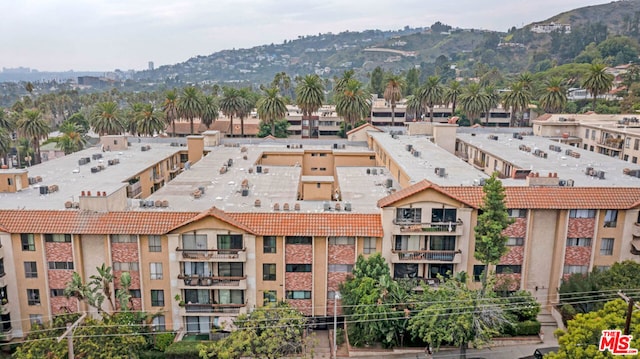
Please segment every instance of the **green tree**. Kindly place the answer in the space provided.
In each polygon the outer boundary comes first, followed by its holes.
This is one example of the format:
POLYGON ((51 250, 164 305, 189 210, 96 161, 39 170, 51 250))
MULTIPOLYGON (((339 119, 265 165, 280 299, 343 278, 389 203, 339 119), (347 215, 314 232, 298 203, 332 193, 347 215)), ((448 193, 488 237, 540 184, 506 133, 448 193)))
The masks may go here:
POLYGON ((259 125, 258 137, 262 138, 267 136, 272 135, 277 138, 288 138, 288 128, 290 125, 289 121, 285 118, 274 121, 274 129, 267 123, 263 121, 260 122, 259 125))
POLYGON ((406 90, 405 92, 407 96, 415 94, 420 86, 419 81, 420 83, 420 68, 413 67, 407 71, 405 78, 406 90))
POLYGON ((341 77, 337 78, 334 79, 335 83, 334 90, 333 88, 334 93, 338 93, 344 91, 345 88, 347 84, 350 80, 355 79, 355 72, 352 68, 351 70, 344 71, 341 77))
POLYGON ((563 79, 559 77, 552 77, 546 81, 545 86, 545 90, 539 100, 540 104, 547 113, 556 113, 562 111, 567 102, 566 90, 563 85, 563 79))
POLYGON ((606 67, 604 64, 595 62, 591 65, 588 72, 587 76, 581 85, 593 96, 593 104, 592 108, 595 112, 596 106, 597 97, 606 93, 612 89, 614 79, 613 75, 606 73, 606 67))
POLYGON ((447 85, 444 91, 443 99, 445 104, 449 105, 450 103, 452 109, 451 116, 456 116, 456 108, 458 100, 462 93, 462 88, 459 81, 451 80, 447 85))
POLYGON ((482 112, 486 107, 486 98, 479 84, 475 83, 469 83, 463 90, 460 96, 459 100, 462 110, 469 118, 469 120, 473 122, 479 118, 482 112))
POLYGON ((306 117, 312 116, 313 112, 317 111, 322 105, 324 101, 324 86, 322 81, 318 75, 312 74, 314 75, 307 75, 297 80, 298 83, 295 90, 296 94, 296 103, 302 112, 303 116, 306 117))
POLYGON ((282 71, 284 72, 279 72, 275 75, 270 87, 277 87, 282 95, 290 101, 293 95, 292 90, 291 84, 292 85, 290 76, 286 72, 282 71))
MULTIPOLYGON (((66 154, 68 154, 82 150, 86 144, 86 140, 85 136, 81 133, 76 131, 70 131, 67 129, 59 139, 56 145, 56 148, 60 149, 66 154)), ((76 128, 78 126, 72 125, 76 128)))
POLYGON ((511 113, 511 126, 515 125, 516 114, 520 113, 527 109, 530 101, 531 95, 525 82, 513 82, 509 89, 509 91, 505 92, 502 98, 502 105, 505 109, 509 108, 511 113))
POLYGON ((172 126, 172 136, 175 137, 176 135, 175 122, 178 117, 178 96, 175 90, 170 90, 165 93, 165 97, 163 101, 162 108, 163 113, 164 111, 166 121, 172 126))
POLYGON ((499 103, 500 97, 496 89, 493 85, 488 85, 483 88, 483 92, 485 99, 485 110, 484 108, 485 115, 485 125, 488 125, 490 116, 491 109, 496 107, 499 103))
POLYGON ((202 96, 202 107, 201 120, 204 125, 208 128, 218 119, 219 115, 219 108, 216 99, 213 95, 202 96))
POLYGON ((8 131, 4 128, 0 127, 0 165, 8 165, 8 154, 10 153, 12 145, 12 139, 8 131))
POLYGON ((385 75, 383 70, 379 65, 370 73, 370 82, 369 86, 372 93, 374 93, 378 96, 383 95, 385 88, 385 75))
POLYGON ((242 104, 237 115, 240 119, 241 123, 241 136, 244 137, 244 119, 248 117, 252 110, 255 106, 258 99, 255 93, 249 88, 243 88, 239 90, 240 95, 244 100, 242 104))
POLYGON ((371 105, 368 97, 364 90, 361 82, 355 79, 350 79, 341 91, 335 94, 336 102, 336 113, 343 118, 346 123, 353 128, 356 123, 368 116, 371 110, 371 105))
POLYGON ((508 250, 506 244, 507 236, 502 233, 512 222, 508 215, 505 200, 505 191, 500 180, 497 178, 498 173, 494 172, 483 187, 484 196, 482 205, 480 209, 481 214, 478 217, 478 224, 474 227, 475 235, 475 248, 474 257, 485 266, 482 276, 482 285, 481 296, 484 296, 487 286, 488 264, 498 264, 500 259, 508 250))
MULTIPOLYGON (((612 353, 599 351, 599 343, 603 330, 621 330, 624 328, 627 308, 627 303, 620 299, 617 299, 606 303, 602 309, 593 312, 582 314, 578 314, 574 319, 569 321, 566 330, 557 330, 554 334, 558 337, 558 341, 560 348, 557 353, 548 354, 544 358, 557 359, 586 358, 601 359, 613 357, 612 353)), ((636 311, 632 314, 630 334, 634 337, 630 343, 630 348, 640 348, 640 312, 636 311)))
POLYGON ((443 100, 444 96, 444 89, 441 84, 439 76, 429 76, 424 85, 418 90, 417 95, 419 97, 423 107, 429 109, 429 116, 430 122, 433 122, 433 110, 435 106, 441 104, 443 100))
POLYGON ((153 104, 143 104, 141 109, 135 115, 134 120, 137 133, 143 135, 152 136, 157 133, 158 134, 162 133, 165 127, 165 123, 162 117, 162 113, 156 110, 153 104))
POLYGON ((233 120, 234 116, 239 116, 239 115, 247 105, 247 99, 243 97, 241 92, 238 89, 230 87, 223 87, 223 94, 219 104, 220 108, 224 115, 230 119, 230 136, 234 137, 233 136, 233 120))
POLYGON ((90 121, 94 131, 100 135, 118 135, 124 132, 125 128, 118 106, 115 102, 102 102, 97 104, 92 112, 90 121))
POLYGON ((76 125, 77 127, 77 131, 74 131, 80 133, 85 134, 89 131, 91 126, 89 122, 82 113, 78 112, 77 112, 68 117, 61 125, 65 124, 66 123, 71 123, 76 125))
POLYGON ((200 94, 199 90, 195 87, 191 86, 186 86, 183 90, 177 102, 177 110, 180 117, 188 119, 190 123, 190 134, 193 135, 194 133, 194 119, 197 117, 201 117, 203 108, 200 94))
POLYGON ((21 135, 29 139, 35 151, 34 163, 37 164, 41 162, 40 149, 40 140, 46 138, 51 130, 48 125, 44 120, 40 111, 38 110, 24 110, 20 119, 17 124, 17 128, 21 135))
POLYGON ((401 76, 397 75, 390 74, 385 80, 386 84, 383 95, 384 99, 390 104, 391 108, 391 126, 395 126, 395 113, 396 103, 402 99, 402 91, 405 85, 404 80, 401 76))
POLYGON ((264 95, 257 101, 257 112, 260 119, 265 123, 271 127, 270 135, 276 136, 276 121, 285 118, 287 111, 286 105, 284 99, 280 96, 278 87, 272 87, 263 89, 264 95))

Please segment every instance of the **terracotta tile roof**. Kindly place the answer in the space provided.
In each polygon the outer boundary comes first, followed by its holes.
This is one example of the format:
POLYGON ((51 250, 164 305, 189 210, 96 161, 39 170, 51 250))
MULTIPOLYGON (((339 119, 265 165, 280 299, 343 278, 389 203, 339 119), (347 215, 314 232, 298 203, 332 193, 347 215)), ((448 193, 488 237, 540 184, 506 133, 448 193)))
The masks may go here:
MULTIPOLYGON (((253 118, 246 118, 244 121, 244 135, 254 136, 258 134, 259 130, 259 124, 260 120, 253 118)), ((230 120, 227 118, 220 118, 211 125, 210 129, 219 131, 224 134, 230 134, 230 120)), ((241 120, 238 118, 233 118, 233 131, 234 135, 239 135, 241 132, 241 120)))
POLYGON ((353 129, 347 132, 347 136, 348 135, 355 132, 360 131, 360 130, 365 128, 366 127, 370 127, 374 130, 378 131, 379 132, 383 132, 382 130, 375 126, 369 123, 365 123, 360 126, 353 129))
POLYGON ((474 202, 470 202, 463 197, 456 196, 446 191, 441 187, 433 183, 426 180, 423 180, 411 186, 405 188, 379 200, 378 199, 377 206, 381 208, 388 206, 401 200, 423 191, 430 188, 453 198, 468 205, 468 206, 478 208, 474 204, 474 202))
POLYGON ((257 235, 318 236, 360 236, 383 237, 383 232, 380 214, 330 213, 311 213, 279 212, 277 213, 228 213, 228 215, 252 228, 257 235))
MULTIPOLYGON (((176 134, 183 135, 190 135, 190 122, 176 122, 176 134)), ((208 130, 206 126, 200 122, 194 121, 194 133, 201 133, 208 130)), ((166 133, 171 134, 173 133, 173 126, 170 124, 166 126, 165 131, 166 133)), ((213 129, 213 123, 210 129, 213 129)))
POLYGON ((198 214, 191 212, 118 212, 103 213, 69 210, 65 211, 45 210, 0 210, 0 226, 3 231, 10 233, 60 233, 83 234, 162 234, 167 233, 171 228, 198 214))
POLYGON ((252 229, 240 221, 236 220, 233 216, 231 216, 227 213, 215 207, 213 207, 206 211, 200 213, 194 216, 170 229, 171 232, 176 229, 191 223, 198 221, 202 219, 210 216, 229 224, 249 233, 255 233, 252 229))
POLYGON ((536 121, 545 121, 549 120, 552 116, 552 114, 546 113, 542 115, 537 117, 535 120, 536 121))
MULTIPOLYGON (((640 205, 640 188, 608 187, 505 187, 507 208, 548 209, 627 209, 634 208, 640 205)), ((463 200, 477 208, 481 205, 484 194, 481 187, 470 187, 442 187, 443 191, 463 200)))

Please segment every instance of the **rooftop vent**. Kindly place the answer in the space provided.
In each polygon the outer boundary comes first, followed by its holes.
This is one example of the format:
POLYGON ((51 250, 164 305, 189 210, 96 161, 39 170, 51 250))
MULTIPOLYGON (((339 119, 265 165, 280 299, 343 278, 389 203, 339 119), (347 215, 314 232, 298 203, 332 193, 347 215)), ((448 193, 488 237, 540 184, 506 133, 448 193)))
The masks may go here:
POLYGON ((295 203, 294 206, 294 210, 296 211, 300 211, 300 203, 295 203))
POLYGON ((437 167, 436 169, 435 167, 435 174, 439 176, 440 177, 444 177, 446 176, 446 172, 445 168, 441 168, 437 167))
POLYGON ((254 203, 254 207, 261 207, 261 201, 260 199, 256 199, 254 203))
POLYGON ((350 212, 352 210, 352 206, 350 202, 345 202, 344 205, 344 210, 348 212, 350 212))
POLYGON ((340 202, 336 202, 335 207, 335 209, 336 211, 340 211, 341 210, 341 206, 340 202))
POLYGON ((283 210, 285 211, 289 211, 290 207, 289 208, 289 203, 284 203, 283 206, 283 210))
POLYGON ((325 202, 324 201, 323 206, 324 211, 329 211, 331 210, 331 206, 329 202, 325 202))
POLYGON ((280 207, 278 203, 274 203, 273 208, 274 211, 279 211, 280 209, 280 207))

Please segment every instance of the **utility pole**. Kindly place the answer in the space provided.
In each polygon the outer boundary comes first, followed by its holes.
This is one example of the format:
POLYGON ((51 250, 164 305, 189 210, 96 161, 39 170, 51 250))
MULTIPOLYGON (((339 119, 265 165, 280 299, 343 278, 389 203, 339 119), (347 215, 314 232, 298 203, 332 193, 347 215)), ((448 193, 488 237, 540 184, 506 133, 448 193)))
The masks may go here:
POLYGON ((68 322, 66 326, 67 329, 62 335, 57 338, 58 343, 62 341, 66 336, 68 341, 68 359, 75 359, 74 353, 73 342, 73 330, 86 318, 87 314, 85 313, 72 324, 68 322))
POLYGON ((632 315, 633 310, 634 306, 639 309, 640 309, 640 305, 635 303, 634 304, 634 300, 626 295, 621 291, 620 290, 617 294, 624 300, 628 303, 628 306, 626 316, 625 326, 624 331, 624 335, 629 335, 630 331, 630 327, 632 315))

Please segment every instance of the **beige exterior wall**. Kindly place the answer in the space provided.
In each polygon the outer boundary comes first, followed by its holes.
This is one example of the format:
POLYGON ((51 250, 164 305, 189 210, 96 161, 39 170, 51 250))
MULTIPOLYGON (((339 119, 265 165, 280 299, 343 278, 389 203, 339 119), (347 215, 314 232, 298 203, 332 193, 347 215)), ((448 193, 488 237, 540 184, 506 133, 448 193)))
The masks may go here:
POLYGON ((335 167, 361 167, 376 166, 375 152, 365 153, 343 153, 335 152, 334 155, 334 159, 335 167))
POLYGON ((263 152, 262 158, 258 160, 258 164, 266 166, 293 166, 297 164, 302 165, 304 157, 304 153, 301 151, 295 151, 297 152, 285 153, 279 153, 263 152))
POLYGON ((127 196, 126 187, 124 184, 121 188, 109 194, 105 192, 91 191, 84 191, 85 195, 80 195, 79 197, 80 209, 85 210, 101 212, 116 211, 124 211, 127 207, 127 196))
POLYGON ((171 282, 173 273, 170 272, 169 254, 170 250, 168 244, 168 240, 166 236, 160 236, 161 248, 161 252, 149 252, 149 235, 139 235, 140 273, 140 277, 142 297, 142 310, 152 313, 159 313, 165 316, 165 324, 167 328, 173 328, 172 315, 172 307, 176 304, 174 299, 171 295, 171 282), (159 307, 152 306, 151 295, 151 290, 163 290, 164 294, 164 306, 159 307), (151 279, 151 263, 161 263, 162 267, 162 279, 151 279))
POLYGON ((125 150, 128 148, 128 144, 127 137, 122 135, 108 135, 100 137, 100 144, 104 151, 116 151, 125 150))
POLYGON ((313 264, 312 268, 313 276, 312 299, 313 315, 322 316, 326 315, 327 291, 327 252, 328 241, 326 237, 313 237, 313 264))
POLYGON ((302 175, 307 176, 334 176, 334 159, 333 154, 329 151, 321 151, 306 151, 303 158, 302 169, 302 175))
POLYGON ((200 135, 193 135, 187 136, 188 158, 192 165, 197 162, 203 157, 204 153, 204 137, 200 135))
POLYGON ((285 272, 284 249, 284 237, 280 236, 276 237, 276 253, 264 253, 264 236, 257 236, 255 241, 256 255, 255 268, 256 266, 256 306, 264 306, 263 298, 265 291, 276 291, 277 301, 284 301, 284 284, 285 272), (263 264, 276 264, 276 281, 263 280, 263 264))
POLYGON ((12 234, 12 242, 14 262, 17 280, 16 284, 19 307, 19 311, 12 315, 12 325, 17 325, 27 331, 31 329, 30 315, 40 315, 44 321, 51 316, 50 308, 48 300, 47 267, 44 250, 44 236, 40 234, 34 234, 35 251, 22 251, 21 238, 20 234, 12 234), (25 278, 24 261, 36 262, 37 270, 37 278, 25 278), (40 296, 40 303, 35 305, 28 305, 27 289, 38 289, 40 296))
POLYGON ((0 193, 3 192, 15 193, 16 192, 29 187, 28 176, 28 170, 0 170, 0 193))
POLYGON ((435 144, 453 154, 455 153, 455 149, 457 125, 453 124, 433 124, 433 136, 435 144))
POLYGON ((334 192, 334 184, 331 182, 302 182, 302 198, 305 200, 324 200, 328 201, 332 200, 332 196, 334 192))

